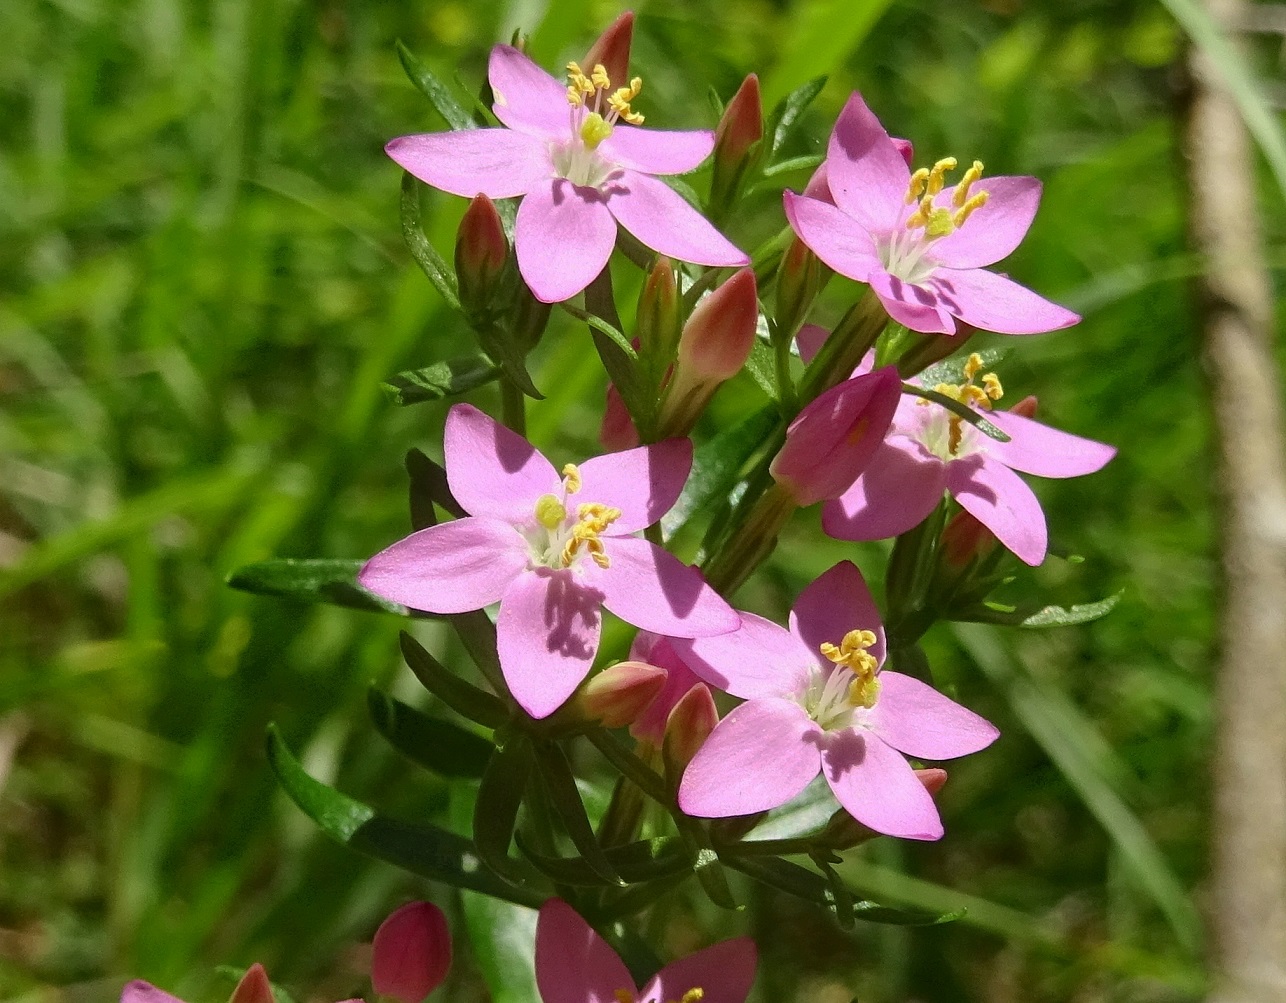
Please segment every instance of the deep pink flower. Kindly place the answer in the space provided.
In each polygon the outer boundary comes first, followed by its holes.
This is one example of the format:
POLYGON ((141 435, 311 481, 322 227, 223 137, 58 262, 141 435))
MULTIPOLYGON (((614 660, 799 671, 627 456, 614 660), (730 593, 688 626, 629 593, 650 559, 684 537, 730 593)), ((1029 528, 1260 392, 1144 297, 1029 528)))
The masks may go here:
POLYGON ((1066 327, 1079 321, 1079 316, 1046 300, 1004 276, 984 269, 1012 253, 1027 232, 1039 203, 1041 183, 1033 177, 981 177, 982 165, 975 161, 957 185, 945 186, 945 175, 957 165, 951 157, 912 174, 905 157, 906 146, 892 139, 856 92, 841 113, 830 138, 824 175, 815 178, 806 196, 784 193, 785 212, 795 232, 827 265, 850 278, 869 284, 893 319, 915 331, 954 334, 957 319, 976 328, 1007 334, 1032 334, 1066 327))
MULTIPOLYGON (((230 996, 229 1003, 274 1003, 275 997, 267 975, 262 965, 256 962, 247 969, 230 996)), ((186 1003, 179 998, 170 994, 143 980, 133 980, 123 987, 119 1003, 186 1003)), ((350 999, 343 1003, 365 1003, 359 999, 350 999)))
POLYGON ((744 1003, 753 982, 757 953, 754 942, 744 936, 721 942, 667 965, 641 989, 637 987, 623 961, 571 906, 560 899, 549 899, 540 909, 537 925, 535 966, 537 983, 542 1003, 744 1003))
POLYGON ((514 226, 518 268, 533 293, 544 302, 558 302, 579 293, 605 267, 615 243, 617 222, 656 253, 707 266, 748 265, 749 259, 671 188, 654 176, 689 172, 709 156, 715 139, 709 131, 649 131, 628 123, 643 119, 629 107, 642 81, 615 80, 569 63, 570 86, 560 83, 514 47, 500 45, 492 50, 489 67, 495 115, 506 127, 396 137, 385 148, 391 159, 434 188, 470 198, 481 192, 493 198, 523 197, 514 226))
POLYGON ((903 755, 928 760, 952 759, 986 748, 999 734, 991 724, 910 676, 878 669, 884 660, 884 636, 875 604, 855 564, 843 561, 815 580, 798 598, 786 629, 760 617, 743 613, 741 629, 717 638, 672 641, 691 667, 712 684, 746 700, 722 720, 685 771, 678 794, 679 806, 690 816, 721 817, 751 814, 784 805, 822 771, 841 805, 858 821, 876 831, 905 838, 937 840, 944 832, 933 799, 903 755))
POLYGON ((497 626, 500 665, 514 698, 534 718, 546 717, 563 703, 589 671, 599 645, 601 605, 637 627, 672 636, 701 636, 735 630, 739 617, 697 571, 650 542, 631 535, 656 522, 675 502, 691 469, 691 442, 680 438, 594 458, 559 473, 533 445, 470 405, 456 404, 449 413, 445 430, 445 466, 451 493, 470 516, 420 530, 371 558, 359 574, 360 583, 375 594, 415 609, 444 614, 467 612, 500 602, 497 626))

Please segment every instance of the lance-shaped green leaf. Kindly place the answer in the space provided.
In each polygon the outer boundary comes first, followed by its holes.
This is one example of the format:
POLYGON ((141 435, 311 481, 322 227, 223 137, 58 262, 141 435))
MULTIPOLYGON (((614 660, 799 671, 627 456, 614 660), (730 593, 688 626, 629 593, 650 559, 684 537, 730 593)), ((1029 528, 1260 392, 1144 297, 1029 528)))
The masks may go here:
POLYGON ((372 687, 368 692, 368 708, 375 728, 396 749, 413 762, 445 777, 481 778, 494 747, 491 742, 448 721, 432 717, 372 687))
POLYGON ((291 800, 331 838, 359 852, 430 879, 534 908, 541 904, 544 894, 508 883, 484 864, 471 841, 432 824, 415 824, 387 817, 309 776, 288 749, 274 725, 269 728, 267 743, 268 760, 281 786, 291 800))
MULTIPOLYGON (((613 870, 624 883, 640 884, 684 874, 690 870, 690 861, 681 841, 674 837, 659 837, 605 850, 605 855, 613 870)), ((530 845, 530 841, 519 832, 515 836, 515 841, 521 851, 535 867, 557 884, 600 887, 617 886, 617 882, 606 880, 594 871, 584 857, 554 857, 537 852, 530 845)))
POLYGON ((408 172, 404 172, 401 191, 401 222, 404 241, 413 258, 450 307, 456 310, 460 309, 457 280, 454 272, 437 252, 423 232, 420 205, 420 183, 408 172))
POLYGON ((1108 614, 1119 603, 1122 593, 1118 592, 1099 601, 1066 607, 1050 605, 1037 609, 1008 607, 998 603, 988 602, 954 613, 950 618, 956 620, 1017 626, 1032 629, 1077 625, 1094 621, 1108 614))
POLYGON ((433 508, 434 502, 459 519, 467 514, 451 494, 444 469, 418 449, 412 448, 405 456, 404 463, 409 479, 409 497, 412 528, 418 530, 437 524, 437 518, 433 508))
POLYGON ((964 369, 971 354, 976 354, 981 358, 983 370, 990 370, 1003 360, 1009 353, 1009 349, 996 347, 980 348, 976 353, 961 355, 954 355, 936 362, 919 373, 917 379, 923 385, 931 387, 940 383, 955 384, 966 382, 964 369))
POLYGON ((662 520, 662 526, 667 536, 671 536, 706 506, 726 499, 738 480, 747 460, 766 440, 779 420, 776 409, 770 406, 760 410, 739 424, 718 434, 695 449, 690 475, 676 503, 662 520))
POLYGON ((429 100, 453 130, 463 130, 476 128, 477 124, 463 104, 454 96, 448 86, 442 81, 398 39, 396 46, 398 57, 409 79, 429 100))
POLYGON ((486 325, 476 330, 480 345, 489 356, 496 360, 505 376, 527 396, 535 400, 543 400, 544 396, 535 386, 527 369, 525 361, 527 345, 518 343, 518 340, 508 328, 495 325, 486 325))
POLYGON ((402 406, 454 397, 467 393, 498 378, 502 369, 485 354, 477 353, 473 355, 438 362, 420 369, 401 372, 385 381, 382 386, 394 402, 402 406))
POLYGON ((533 752, 530 741, 521 733, 510 733, 500 740, 483 775, 475 804, 472 826, 475 844, 484 863, 499 874, 512 877, 517 874, 517 863, 508 855, 520 807, 528 785, 533 759, 533 752))
POLYGON ((364 562, 360 560, 340 559, 303 559, 281 558, 247 565, 229 574, 226 580, 230 587, 243 591, 311 602, 318 602, 358 609, 389 612, 405 616, 412 615, 406 607, 384 600, 357 584, 356 577, 364 562))
POLYGON ((768 117, 765 128, 765 134, 771 137, 771 153, 776 154, 787 141, 797 125, 801 115, 820 93, 827 82, 827 76, 819 76, 804 83, 788 94, 776 105, 768 117))
POLYGON ((832 867, 829 857, 834 855, 826 850, 819 849, 813 851, 810 856, 814 864, 821 872, 827 884, 831 900, 834 904, 833 913, 842 929, 850 929, 854 926, 855 914, 855 903, 853 895, 832 867))
POLYGON ((974 426, 989 437, 1001 442, 1010 442, 1010 436, 988 420, 984 415, 967 405, 936 391, 908 383, 903 383, 903 392, 937 403, 974 426))
POLYGON ((402 631, 399 638, 403 656, 408 666, 425 688, 462 716, 491 728, 499 726, 508 716, 505 706, 499 699, 461 679, 443 666, 411 634, 402 631))
POLYGON ((695 820, 680 816, 675 816, 680 836, 690 856, 692 869, 708 899, 721 908, 736 912, 742 908, 734 897, 718 854, 714 849, 704 828, 695 820))
POLYGON ((589 868, 610 884, 619 885, 624 883, 615 870, 597 839, 577 787, 566 753, 558 744, 551 742, 539 742, 535 744, 536 764, 550 800, 562 821, 569 837, 589 868))

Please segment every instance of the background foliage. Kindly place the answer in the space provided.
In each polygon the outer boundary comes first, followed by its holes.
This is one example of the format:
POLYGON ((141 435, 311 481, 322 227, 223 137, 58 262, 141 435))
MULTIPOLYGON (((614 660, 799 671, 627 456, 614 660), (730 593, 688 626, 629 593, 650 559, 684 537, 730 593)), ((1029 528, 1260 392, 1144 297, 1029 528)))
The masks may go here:
MULTIPOLYGON (((391 905, 424 888, 327 842, 275 789, 262 749, 272 719, 312 773, 389 811, 466 822, 470 790, 405 768, 367 721, 364 692, 372 679, 414 703, 424 700, 398 655, 396 617, 247 596, 223 586, 229 569, 270 556, 366 557, 407 530, 403 453, 413 445, 440 457, 441 406, 395 407, 378 388, 385 376, 466 350, 466 333, 401 247, 397 170, 380 152, 389 136, 443 127, 397 65, 395 38, 473 94, 490 45, 521 26, 545 66, 576 57, 619 8, 595 1, 346 5, 338 0, 8 0, 0 6, 0 638, 0 998, 108 1001, 134 975, 203 1000, 223 997, 214 967, 260 960, 301 998, 337 999, 363 990, 360 944, 391 905)), ((717 913, 695 892, 653 922, 662 945, 675 953, 741 929, 758 935, 764 954, 758 998, 830 1001, 1186 999, 1199 995, 1213 591, 1206 425, 1184 281, 1195 265, 1183 244, 1183 196, 1174 122, 1181 33, 1163 6, 1138 0, 941 2, 928 0, 660 0, 640 4, 634 61, 644 76, 650 124, 711 127, 710 88, 726 100, 749 69, 760 71, 768 104, 813 75, 829 74, 797 152, 815 152, 849 90, 859 87, 890 128, 933 156, 980 157, 992 173, 1036 173, 1046 196, 1031 237, 1007 266, 1017 279, 1086 314, 1079 328, 1025 341, 999 369, 1010 394, 1038 393, 1046 421, 1120 446, 1120 458, 1092 479, 1038 484, 1062 558, 1021 576, 1060 602, 1123 594, 1116 612, 1096 625, 1034 634, 938 628, 928 640, 938 679, 1003 729, 995 748, 954 766, 942 800, 949 836, 934 846, 877 841, 844 865, 853 885, 887 900, 969 912, 958 924, 912 931, 862 925, 850 935, 761 892, 740 915, 717 913)), ((530 409, 531 439, 556 458, 594 450, 605 380, 583 328, 558 314, 532 366, 547 401, 530 409)), ((780 615, 806 580, 845 555, 868 565, 879 549, 827 541, 804 512, 738 605, 780 615)), ((458 998, 531 999, 518 976, 505 988, 493 978, 532 915, 467 900, 454 909, 475 936, 453 976, 458 998)), ((430 239, 448 252, 464 201, 433 195, 424 203, 430 239)), ((1265 221, 1276 275, 1286 263, 1286 220, 1265 168, 1265 221)), ((776 193, 763 193, 760 215, 735 221, 731 235, 747 247, 781 224, 776 193)), ((706 431, 756 400, 745 377, 724 389, 706 431)), ((422 642, 464 663, 435 625, 421 625, 422 642)), ((1244 72, 1281 72, 1268 48, 1244 72)))

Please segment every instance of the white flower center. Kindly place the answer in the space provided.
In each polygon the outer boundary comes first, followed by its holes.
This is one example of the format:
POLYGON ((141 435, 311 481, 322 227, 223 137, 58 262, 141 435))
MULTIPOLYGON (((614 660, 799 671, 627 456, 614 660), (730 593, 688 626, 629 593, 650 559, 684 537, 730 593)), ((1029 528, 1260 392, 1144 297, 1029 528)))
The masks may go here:
POLYGON ((534 523, 520 529, 528 543, 530 561, 533 567, 545 567, 556 570, 574 567, 586 555, 601 568, 610 567, 610 559, 605 552, 600 536, 622 514, 620 509, 595 502, 581 503, 575 507, 574 519, 569 509, 568 497, 581 489, 581 476, 575 464, 567 464, 562 471, 564 475, 562 496, 547 494, 540 497, 534 507, 534 523))
POLYGON ((970 216, 988 201, 988 193, 984 191, 971 195, 970 189, 982 176, 983 164, 976 160, 966 172, 952 194, 950 207, 935 204, 935 199, 945 186, 945 174, 958 166, 955 158, 945 158, 936 162, 932 168, 920 168, 913 173, 904 199, 906 206, 917 205, 901 226, 890 234, 877 238, 877 251, 886 271, 903 282, 914 285, 923 284, 932 274, 936 266, 932 260, 925 260, 925 254, 935 241, 962 227, 970 216))
POLYGON ((625 86, 613 90, 605 68, 600 64, 594 66, 587 76, 576 62, 567 63, 568 83, 566 94, 569 107, 571 138, 564 142, 551 144, 549 151, 555 174, 577 186, 600 189, 620 171, 620 166, 598 153, 599 145, 612 135, 615 126, 621 119, 631 124, 640 124, 644 119, 642 115, 632 110, 630 103, 641 92, 642 78, 635 77, 625 86))
MULTIPOLYGON (((933 455, 948 462, 985 450, 986 437, 962 418, 922 398, 918 403, 928 409, 912 436, 933 455)), ((964 382, 957 384, 939 383, 933 388, 936 392, 977 410, 988 411, 1003 397, 1003 387, 995 373, 983 374, 979 383, 975 381, 984 366, 979 353, 972 353, 966 361, 964 369, 964 382)))
POLYGON ((877 660, 866 650, 876 643, 876 635, 868 630, 853 630, 846 634, 839 645, 823 643, 820 652, 835 665, 829 672, 816 664, 811 668, 809 683, 799 702, 813 720, 826 731, 848 728, 877 702, 880 689, 877 660))

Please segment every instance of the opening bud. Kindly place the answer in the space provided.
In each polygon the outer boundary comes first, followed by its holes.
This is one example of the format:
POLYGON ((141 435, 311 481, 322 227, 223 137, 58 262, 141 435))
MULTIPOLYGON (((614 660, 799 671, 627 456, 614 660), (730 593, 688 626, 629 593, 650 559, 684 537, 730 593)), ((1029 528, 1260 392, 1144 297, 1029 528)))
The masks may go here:
POLYGON ((603 32, 593 44, 580 65, 589 68, 600 64, 605 68, 607 78, 614 82, 629 80, 629 67, 634 21, 634 12, 626 11, 617 17, 603 32))
POLYGON ((273 991, 265 970, 261 964, 255 963, 248 968, 238 983, 230 997, 229 1003, 275 1003, 273 991))
POLYGON ((601 425, 599 439, 604 448, 609 451, 620 451, 638 446, 640 441, 637 429, 621 396, 614 384, 608 383, 604 415, 601 425))
POLYGON ((940 548, 942 562, 950 570, 958 572, 968 567, 975 560, 985 558, 993 553, 998 544, 997 538, 988 528, 967 511, 961 510, 949 521, 942 534, 940 548))
POLYGON ((640 295, 635 332, 640 350, 655 373, 659 373, 667 367, 673 357, 680 330, 680 300, 673 268, 668 258, 661 257, 650 272, 640 295))
POLYGON ((597 722, 608 728, 619 728, 632 724, 653 702, 664 688, 667 674, 665 669, 640 661, 624 661, 608 667, 591 678, 578 690, 572 702, 573 712, 579 719, 597 722))
POLYGON ((492 200, 483 193, 473 198, 460 223, 455 250, 455 265, 461 303, 470 314, 474 315, 487 310, 508 260, 509 245, 500 217, 492 200))
POLYGON ((759 145, 763 137, 763 114, 759 82, 756 75, 750 74, 726 107, 717 127, 713 155, 713 172, 710 203, 717 215, 727 211, 735 199, 742 182, 753 162, 758 159, 759 145))
POLYGON ((675 705, 668 718, 662 749, 667 778, 676 789, 685 769, 709 736, 718 722, 718 712, 709 689, 705 684, 698 684, 690 689, 675 705))
POLYGON ((392 998, 400 1003, 419 1003, 443 981, 450 967, 452 955, 451 939, 445 916, 439 908, 431 903, 421 901, 408 904, 396 910, 381 924, 374 937, 371 974, 373 988, 378 994, 392 998))

